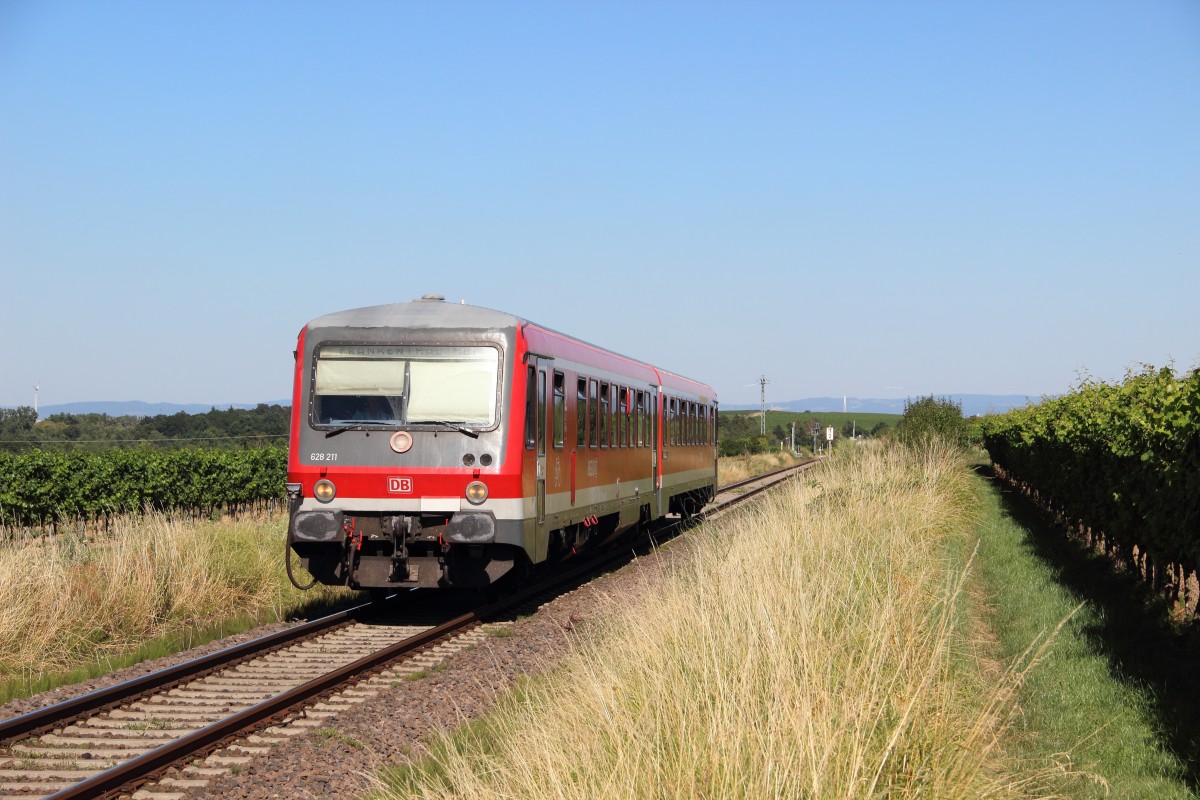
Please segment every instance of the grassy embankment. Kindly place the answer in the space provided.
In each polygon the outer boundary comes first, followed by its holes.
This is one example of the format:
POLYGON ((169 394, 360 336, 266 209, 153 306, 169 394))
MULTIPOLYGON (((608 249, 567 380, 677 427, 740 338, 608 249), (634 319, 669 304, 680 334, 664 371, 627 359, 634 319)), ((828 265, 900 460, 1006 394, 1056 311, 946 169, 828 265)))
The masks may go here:
POLYGON ((276 514, 213 522, 184 522, 156 515, 118 519, 111 537, 92 543, 81 537, 62 536, 42 545, 25 545, 0 548, 0 702, 84 679, 284 617, 300 608, 332 599, 331 591, 298 592, 289 584, 282 568, 284 517, 276 514))
POLYGON ((848 449, 758 505, 696 530, 686 541, 697 557, 678 560, 642 599, 617 607, 566 661, 502 698, 497 710, 479 722, 431 743, 431 758, 389 774, 390 797, 500 798, 504 797, 612 798, 689 797, 1022 797, 1034 794, 1047 776, 1012 763, 1003 747, 1024 668, 990 667, 988 638, 979 636, 966 591, 975 506, 970 474, 958 456, 930 451, 914 459, 897 447, 848 449))
POLYGON ((983 515, 979 527, 978 574, 987 604, 983 611, 997 637, 1001 658, 1019 653, 1031 639, 1068 617, 1044 662, 1028 676, 1017 697, 1023 709, 1013 735, 1013 750, 1032 764, 1059 763, 1063 774, 1050 785, 1069 798, 1192 798, 1200 781, 1200 684, 1197 680, 1200 648, 1195 636, 1170 624, 1166 601, 1149 597, 1134 576, 1115 573, 1108 561, 1075 545, 1028 503, 999 486, 979 482, 977 490, 983 515))

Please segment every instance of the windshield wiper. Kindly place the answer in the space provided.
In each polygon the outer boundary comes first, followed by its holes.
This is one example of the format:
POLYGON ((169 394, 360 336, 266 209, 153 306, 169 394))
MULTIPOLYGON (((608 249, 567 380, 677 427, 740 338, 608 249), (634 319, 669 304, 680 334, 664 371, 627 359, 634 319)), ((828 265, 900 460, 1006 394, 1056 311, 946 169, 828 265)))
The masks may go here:
POLYGON ((476 440, 479 436, 477 432, 457 423, 441 420, 422 420, 414 421, 410 420, 408 424, 436 424, 445 426, 464 434, 476 440))
POLYGON ((380 421, 361 421, 342 425, 326 432, 325 439, 352 430, 370 430, 378 428, 393 428, 400 424, 396 422, 380 421))

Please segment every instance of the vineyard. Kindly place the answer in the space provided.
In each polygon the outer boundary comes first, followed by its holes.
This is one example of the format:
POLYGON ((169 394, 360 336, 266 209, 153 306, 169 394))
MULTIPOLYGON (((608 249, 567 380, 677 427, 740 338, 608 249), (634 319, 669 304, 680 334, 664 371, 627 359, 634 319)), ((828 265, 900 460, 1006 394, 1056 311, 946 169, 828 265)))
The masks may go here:
POLYGON ((1117 386, 1087 381, 1070 394, 984 420, 984 444, 1001 473, 1018 484, 1116 559, 1135 566, 1158 588, 1169 586, 1186 595, 1187 578, 1200 567, 1200 369, 1178 378, 1170 368, 1145 368, 1117 386))
POLYGON ((114 449, 99 453, 29 450, 16 454, 0 453, 0 474, 7 476, 0 486, 0 527, 6 537, 31 529, 51 531, 63 522, 80 523, 106 521, 115 515, 136 514, 149 509, 198 515, 239 512, 285 500, 287 448, 281 446, 238 450, 189 449, 157 452, 139 449, 114 449))

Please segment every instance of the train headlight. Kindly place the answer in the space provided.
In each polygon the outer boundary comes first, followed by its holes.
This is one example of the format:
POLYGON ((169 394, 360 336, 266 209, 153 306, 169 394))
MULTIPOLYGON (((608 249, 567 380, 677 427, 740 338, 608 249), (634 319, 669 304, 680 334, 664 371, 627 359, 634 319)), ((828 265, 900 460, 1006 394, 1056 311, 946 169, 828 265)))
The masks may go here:
POLYGON ((320 502, 327 503, 333 500, 336 494, 336 489, 333 483, 325 478, 317 482, 314 486, 314 496, 320 502))
POLYGON ((484 502, 488 496, 488 488, 482 481, 473 481, 467 485, 465 494, 467 499, 471 504, 478 505, 484 502))

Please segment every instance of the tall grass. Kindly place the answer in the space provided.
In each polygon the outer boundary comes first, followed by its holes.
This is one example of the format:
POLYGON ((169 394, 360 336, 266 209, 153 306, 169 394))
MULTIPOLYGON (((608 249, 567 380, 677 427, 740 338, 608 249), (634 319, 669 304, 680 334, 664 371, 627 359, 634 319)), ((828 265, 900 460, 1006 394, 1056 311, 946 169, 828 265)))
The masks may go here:
POLYGON ((216 625, 235 618, 276 619, 315 597, 295 590, 287 581, 282 568, 284 519, 278 514, 215 522, 186 521, 155 514, 118 519, 111 537, 92 542, 82 537, 58 537, 43 545, 0 548, 0 677, 5 695, 22 694, 10 684, 37 684, 39 677, 121 655, 152 640, 216 625))
POLYGON ((784 450, 767 453, 737 456, 725 456, 718 459, 718 485, 722 486, 790 465, 801 460, 784 450))
POLYGON ((525 683, 483 721, 433 741, 428 759, 389 773, 384 797, 467 798, 640 798, 901 797, 973 798, 1029 796, 1037 791, 1031 777, 1009 768, 1000 745, 1022 674, 1019 669, 987 671, 980 666, 962 602, 966 572, 961 554, 973 523, 969 472, 951 450, 851 447, 764 502, 698 531, 692 553, 628 607, 614 606, 597 636, 584 639, 566 662, 525 683))

